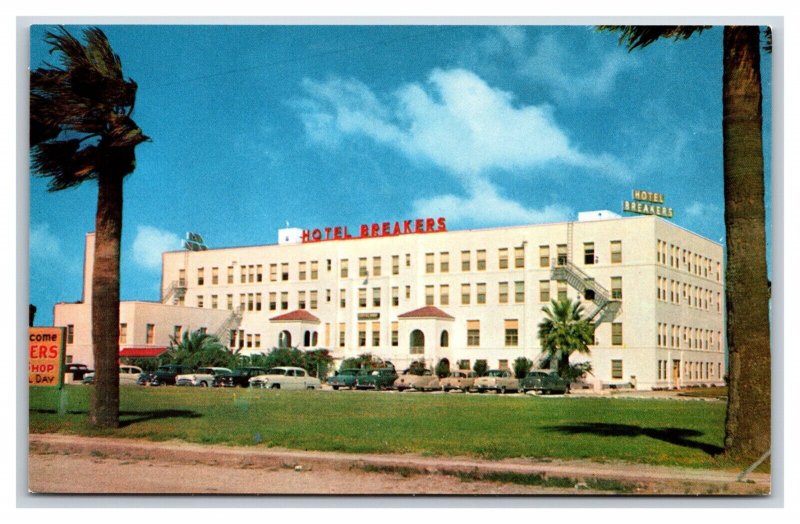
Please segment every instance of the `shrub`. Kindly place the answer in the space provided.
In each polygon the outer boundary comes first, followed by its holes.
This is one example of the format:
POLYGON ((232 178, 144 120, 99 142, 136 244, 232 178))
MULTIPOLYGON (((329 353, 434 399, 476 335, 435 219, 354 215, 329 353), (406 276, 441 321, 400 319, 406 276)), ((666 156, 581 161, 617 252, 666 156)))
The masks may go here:
POLYGON ((439 378, 443 378, 449 375, 450 371, 450 365, 449 360, 445 359, 441 359, 436 366, 435 373, 439 378))
POLYGON ((479 376, 484 376, 488 369, 487 360, 476 360, 476 361, 473 367, 473 371, 479 376))
POLYGON ((513 364, 513 368, 515 376, 518 379, 525 377, 532 367, 533 363, 531 360, 524 357, 518 357, 513 364))

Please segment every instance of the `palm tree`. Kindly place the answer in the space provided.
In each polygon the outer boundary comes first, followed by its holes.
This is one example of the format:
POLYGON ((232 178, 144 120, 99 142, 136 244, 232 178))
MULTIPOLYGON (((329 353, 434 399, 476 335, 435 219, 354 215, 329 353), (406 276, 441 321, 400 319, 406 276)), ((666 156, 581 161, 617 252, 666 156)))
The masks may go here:
POLYGON ((232 366, 236 359, 235 355, 224 347, 217 337, 198 330, 190 333, 186 330, 179 341, 176 337, 171 337, 171 343, 166 357, 172 362, 186 365, 193 368, 204 366, 216 366, 227 367, 232 366))
MULTIPOLYGON (((766 266, 764 182, 762 135, 762 94, 760 68, 760 29, 755 26, 725 26, 723 33, 723 146, 726 242, 727 252, 726 281, 728 366, 729 390, 725 434, 725 453, 734 458, 753 459, 761 456, 770 450, 771 367, 769 315, 768 311, 769 289, 766 266)), ((620 39, 631 50, 649 45, 660 38, 686 38, 706 28, 697 26, 600 26, 601 30, 621 31, 620 39)), ((767 29, 765 50, 771 51, 771 32, 767 29)))
POLYGON ((579 301, 571 302, 568 298, 557 301, 553 299, 550 305, 542 308, 545 318, 538 324, 538 335, 541 346, 552 362, 556 362, 559 375, 564 378, 570 377, 569 357, 574 352, 590 354, 589 344, 593 343, 594 335, 594 326, 587 320, 582 317, 583 308, 579 301))
POLYGON ((59 53, 60 67, 49 64, 30 73, 30 140, 32 173, 50 178, 49 191, 58 191, 73 187, 87 180, 95 179, 98 183, 94 264, 91 299, 93 352, 96 371, 95 386, 92 390, 90 421, 100 427, 119 427, 118 345, 119 331, 119 269, 123 195, 123 178, 135 169, 135 146, 149 139, 131 118, 138 84, 123 77, 121 61, 113 51, 105 34, 98 27, 84 30, 86 45, 82 44, 63 27, 56 32, 46 32, 45 40, 51 47, 51 53, 59 53))

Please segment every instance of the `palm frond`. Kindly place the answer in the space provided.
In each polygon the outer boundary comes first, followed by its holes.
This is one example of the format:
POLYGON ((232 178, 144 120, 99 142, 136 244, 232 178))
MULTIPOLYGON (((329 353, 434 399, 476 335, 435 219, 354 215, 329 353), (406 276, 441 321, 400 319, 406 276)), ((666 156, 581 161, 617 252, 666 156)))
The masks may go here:
POLYGON ((655 42, 661 38, 670 38, 674 40, 684 40, 711 27, 712 26, 630 26, 608 25, 597 26, 598 31, 616 32, 620 33, 619 44, 625 44, 629 51, 639 48, 645 47, 655 42))

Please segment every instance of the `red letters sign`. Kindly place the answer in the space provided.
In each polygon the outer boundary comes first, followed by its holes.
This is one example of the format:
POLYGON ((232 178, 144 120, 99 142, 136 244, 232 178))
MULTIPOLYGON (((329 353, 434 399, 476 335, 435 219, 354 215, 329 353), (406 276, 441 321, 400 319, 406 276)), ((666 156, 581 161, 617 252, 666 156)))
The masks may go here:
POLYGON ((29 386, 52 386, 61 387, 63 379, 63 367, 65 356, 65 329, 60 327, 38 327, 29 329, 29 386))
POLYGON ((304 230, 302 236, 302 243, 336 240, 345 240, 350 239, 386 237, 408 234, 430 233, 446 231, 446 221, 444 217, 430 218, 367 224, 361 224, 357 236, 353 236, 348 230, 347 226, 326 227, 321 229, 304 230))

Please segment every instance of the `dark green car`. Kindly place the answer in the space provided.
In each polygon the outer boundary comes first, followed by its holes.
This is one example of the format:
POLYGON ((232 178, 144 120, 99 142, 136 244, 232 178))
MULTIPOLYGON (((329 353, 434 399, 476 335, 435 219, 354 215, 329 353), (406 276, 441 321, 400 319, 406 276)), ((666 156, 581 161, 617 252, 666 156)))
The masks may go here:
POLYGON ((534 371, 530 371, 525 377, 520 380, 520 388, 523 392, 534 391, 544 393, 566 393, 569 389, 569 383, 560 377, 557 372, 534 371))
POLYGON ((374 369, 358 374, 356 378, 356 389, 373 389, 377 390, 386 389, 391 389, 398 376, 394 368, 382 368, 380 369, 374 369))
POLYGON ((344 387, 352 389, 355 389, 356 381, 358 375, 362 370, 355 368, 350 368, 346 369, 343 369, 337 372, 334 376, 327 378, 326 382, 335 390, 344 387))

